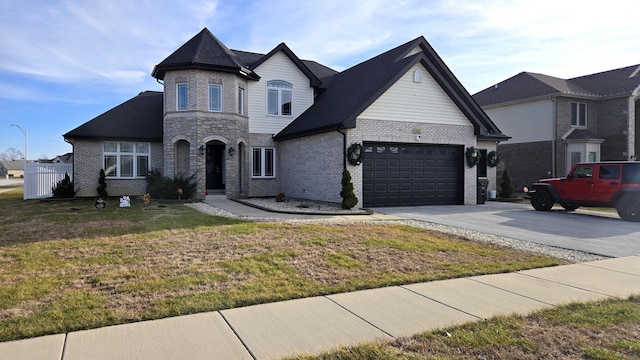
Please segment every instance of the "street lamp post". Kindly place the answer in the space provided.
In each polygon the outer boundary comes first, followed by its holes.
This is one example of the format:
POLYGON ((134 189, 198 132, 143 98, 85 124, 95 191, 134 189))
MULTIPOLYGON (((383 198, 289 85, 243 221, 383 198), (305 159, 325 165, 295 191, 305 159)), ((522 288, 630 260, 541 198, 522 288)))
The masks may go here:
POLYGON ((25 162, 28 162, 28 132, 18 125, 16 124, 11 124, 11 126, 17 127, 23 134, 25 137, 25 162))

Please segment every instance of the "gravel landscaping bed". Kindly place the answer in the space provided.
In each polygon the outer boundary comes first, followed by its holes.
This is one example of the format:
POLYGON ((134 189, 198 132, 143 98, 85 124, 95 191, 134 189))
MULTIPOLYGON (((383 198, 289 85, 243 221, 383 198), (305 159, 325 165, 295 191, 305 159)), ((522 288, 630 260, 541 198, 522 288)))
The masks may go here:
MULTIPOLYGON (((192 203, 186 205, 199 211, 212 215, 254 221, 289 223, 327 223, 325 224, 352 222, 364 223, 369 222, 378 224, 385 223, 410 226, 424 229, 437 231, 469 240, 512 248, 517 250, 531 252, 561 259, 574 263, 579 263, 607 259, 605 257, 584 252, 560 248, 483 233, 430 222, 413 220, 379 220, 368 216, 350 217, 337 216, 330 219, 325 218, 313 219, 281 219, 266 217, 253 217, 239 216, 205 203, 192 203)), ((332 204, 318 203, 306 201, 302 202, 293 200, 278 203, 271 199, 250 199, 256 206, 275 211, 290 213, 300 213, 299 204, 304 203, 310 207, 319 214, 334 215, 345 215, 354 214, 349 210, 341 209, 332 204)))

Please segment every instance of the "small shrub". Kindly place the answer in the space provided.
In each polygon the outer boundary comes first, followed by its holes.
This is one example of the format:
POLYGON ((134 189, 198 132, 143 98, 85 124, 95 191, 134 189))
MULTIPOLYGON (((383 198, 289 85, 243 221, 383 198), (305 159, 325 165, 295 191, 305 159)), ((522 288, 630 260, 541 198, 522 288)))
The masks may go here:
POLYGON ((282 192, 279 192, 275 197, 276 202, 284 202, 286 199, 286 194, 282 192))
POLYGON ((500 185, 501 189, 499 196, 502 198, 509 198, 513 197, 514 189, 511 182, 510 176, 507 169, 505 167, 504 172, 502 177, 502 181, 500 185))
POLYGON ((196 174, 188 176, 182 172, 179 173, 173 178, 162 176, 158 169, 153 169, 147 174, 146 179, 147 185, 146 192, 155 198, 160 199, 189 199, 196 192, 197 182, 193 181, 196 174))
POLYGON ((354 207, 358 202, 358 200, 354 193, 354 187, 351 181, 351 176, 348 170, 344 168, 342 179, 342 190, 339 195, 343 198, 342 205, 342 209, 350 209, 354 207))
POLYGON ((100 169, 99 177, 98 181, 99 185, 96 189, 98 193, 98 195, 102 197, 106 197, 108 196, 106 180, 106 175, 104 171, 104 169, 100 169))
POLYGON ((77 191, 74 190, 74 183, 70 179, 68 173, 65 173, 64 179, 57 182, 56 186, 52 187, 53 198, 74 198, 77 191))

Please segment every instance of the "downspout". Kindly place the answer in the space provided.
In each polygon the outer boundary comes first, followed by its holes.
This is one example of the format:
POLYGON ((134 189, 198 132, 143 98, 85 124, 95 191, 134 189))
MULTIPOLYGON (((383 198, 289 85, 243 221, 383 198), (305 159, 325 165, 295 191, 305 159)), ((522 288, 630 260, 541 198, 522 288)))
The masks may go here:
POLYGON ((347 134, 341 130, 344 129, 340 126, 335 130, 339 133, 343 135, 343 153, 342 151, 343 157, 343 171, 347 169, 346 162, 346 150, 347 134))

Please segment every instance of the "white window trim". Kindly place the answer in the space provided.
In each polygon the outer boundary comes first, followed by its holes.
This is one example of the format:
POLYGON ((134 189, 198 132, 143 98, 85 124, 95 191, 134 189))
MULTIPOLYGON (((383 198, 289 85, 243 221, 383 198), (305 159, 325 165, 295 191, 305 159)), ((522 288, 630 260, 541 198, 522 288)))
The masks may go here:
POLYGON ((273 147, 252 147, 251 156, 252 165, 251 170, 252 178, 261 179, 271 179, 276 178, 276 160, 277 158, 276 153, 276 149, 273 147), (272 150, 273 158, 273 175, 268 175, 270 176, 265 175, 266 171, 266 150, 268 149, 272 150), (260 175, 254 175, 253 171, 254 167, 254 151, 259 149, 261 153, 261 166, 260 175))
POLYGON ((265 111, 267 116, 288 117, 293 117, 293 84, 287 81, 281 80, 271 80, 267 82, 266 95, 266 106, 265 111), (282 95, 283 91, 287 91, 291 93, 291 107, 290 114, 286 115, 282 115, 282 95), (277 114, 273 114, 269 113, 269 90, 273 90, 277 91, 277 114), (277 86, 271 86, 268 84, 272 82, 277 82, 286 84, 290 87, 285 88, 277 86))
POLYGON ((151 160, 151 143, 122 142, 108 141, 102 144, 103 148, 102 161, 101 167, 104 169, 108 179, 145 179, 146 173, 150 170, 151 160), (121 176, 121 156, 133 156, 133 167, 132 172, 133 176, 121 176), (116 156, 116 176, 110 176, 108 171, 105 167, 105 156, 116 156), (138 176, 137 161, 139 156, 146 156, 148 169, 145 172, 145 176, 138 176), (134 147, 132 152, 121 152, 121 144, 130 144, 134 147), (114 152, 109 152, 104 150, 107 143, 116 144, 117 150, 114 152), (149 150, 148 152, 140 153, 136 152, 138 144, 145 144, 149 150))
MULTIPOLYGON (((576 103, 576 122, 575 126, 572 122, 572 120, 570 117, 571 126, 573 127, 582 128, 586 128, 588 125, 588 104, 583 102, 571 102, 571 106, 576 103), (580 105, 584 105, 584 125, 580 125, 580 116, 581 112, 580 109, 580 105)), ((571 113, 570 116, 571 118, 571 113)))
POLYGON ((223 95, 223 86, 219 84, 209 84, 208 89, 208 98, 209 104, 208 108, 210 112, 222 112, 223 104, 222 105, 223 95), (219 102, 220 106, 219 109, 216 109, 212 108, 211 97, 211 89, 216 86, 219 90, 219 102))
POLYGON ((188 84, 186 83, 177 83, 176 86, 176 111, 187 111, 189 106, 188 107, 189 99, 189 93, 188 84), (183 109, 180 106, 180 87, 184 85, 186 88, 186 103, 183 109))

